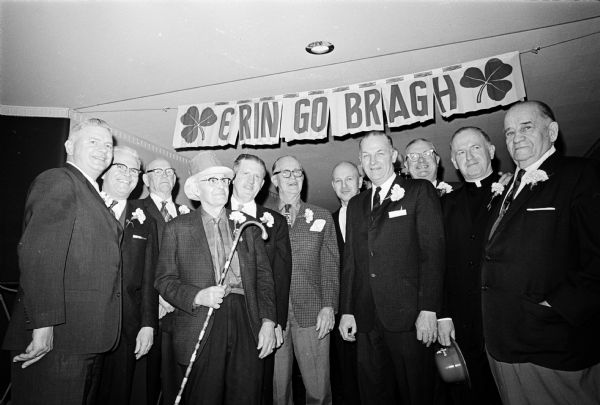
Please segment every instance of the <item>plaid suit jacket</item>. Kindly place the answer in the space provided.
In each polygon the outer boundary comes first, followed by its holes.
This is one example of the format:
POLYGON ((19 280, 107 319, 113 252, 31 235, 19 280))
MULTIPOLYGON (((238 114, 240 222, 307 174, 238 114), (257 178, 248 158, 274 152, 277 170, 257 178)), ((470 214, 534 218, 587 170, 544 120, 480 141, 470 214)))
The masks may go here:
POLYGON ((337 313, 339 289, 339 255, 336 234, 332 216, 327 210, 314 205, 301 202, 300 208, 295 221, 289 232, 292 254, 292 278, 290 288, 290 295, 294 315, 300 327, 308 327, 316 325, 318 314, 323 307, 333 307, 337 313), (316 220, 324 220, 325 224, 319 231, 315 226, 316 220), (306 210, 310 209, 313 213, 312 221, 307 221, 306 210))

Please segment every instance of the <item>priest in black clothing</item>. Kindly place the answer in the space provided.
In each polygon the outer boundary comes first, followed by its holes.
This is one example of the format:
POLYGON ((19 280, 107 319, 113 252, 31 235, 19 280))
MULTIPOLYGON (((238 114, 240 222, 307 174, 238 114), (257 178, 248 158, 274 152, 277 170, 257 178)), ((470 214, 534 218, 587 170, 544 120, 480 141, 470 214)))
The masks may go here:
POLYGON ((450 387, 450 396, 452 404, 501 404, 500 399, 489 366, 485 351, 482 327, 481 298, 481 268, 480 261, 484 240, 484 231, 491 212, 490 208, 493 199, 500 198, 502 185, 499 181, 499 175, 493 173, 491 164, 495 150, 488 135, 480 128, 472 127, 464 127, 454 133, 451 140, 451 159, 455 168, 461 172, 465 182, 453 192, 441 198, 446 236, 446 270, 444 282, 444 311, 438 322, 439 342, 444 345, 450 345, 450 337, 456 339, 465 357, 471 380, 471 389, 465 384, 456 384, 450 387))

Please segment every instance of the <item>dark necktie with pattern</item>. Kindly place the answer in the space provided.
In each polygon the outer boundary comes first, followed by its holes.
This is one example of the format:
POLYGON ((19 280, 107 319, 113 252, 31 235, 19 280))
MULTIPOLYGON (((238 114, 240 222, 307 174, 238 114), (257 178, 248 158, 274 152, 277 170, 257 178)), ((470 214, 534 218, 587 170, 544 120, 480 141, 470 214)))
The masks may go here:
POLYGON ((373 196, 372 203, 372 212, 373 212, 378 208, 381 206, 380 196, 381 186, 380 188, 379 186, 375 188, 375 192, 373 196))
POLYGON ((291 204, 285 204, 284 207, 284 215, 286 219, 288 226, 292 226, 291 206, 291 204))
POLYGON ((162 201, 161 206, 160 212, 166 222, 168 222, 174 218, 170 215, 170 214, 167 209, 167 201, 162 201))
POLYGON ((497 228, 503 217, 509 208, 510 205, 514 199, 521 182, 523 176, 526 170, 519 170, 516 175, 515 180, 512 187, 503 202, 498 217, 494 223, 490 231, 489 238, 491 238, 497 228))

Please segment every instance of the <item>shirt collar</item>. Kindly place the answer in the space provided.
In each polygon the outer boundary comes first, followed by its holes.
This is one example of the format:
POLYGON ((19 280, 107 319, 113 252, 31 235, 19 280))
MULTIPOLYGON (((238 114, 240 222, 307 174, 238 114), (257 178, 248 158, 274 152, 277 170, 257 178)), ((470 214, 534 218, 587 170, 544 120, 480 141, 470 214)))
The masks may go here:
POLYGON ((253 200, 243 203, 239 202, 232 194, 231 199, 231 208, 237 210, 240 205, 243 205, 243 209, 242 211, 246 213, 255 217, 256 217, 257 211, 257 206, 255 201, 253 200))
POLYGON ((549 156, 551 156, 556 150, 554 146, 550 146, 552 147, 535 162, 529 166, 524 169, 527 172, 531 172, 537 170, 549 156))
POLYGON ((81 172, 84 177, 88 180, 98 193, 100 193, 99 185, 98 184, 96 180, 97 179, 93 179, 88 175, 79 167, 74 163, 70 161, 67 161, 67 163, 71 165, 81 172))
POLYGON ((166 200, 159 196, 153 193, 149 193, 151 198, 159 209, 161 208, 162 204, 163 201, 167 201, 168 205, 171 203, 173 203, 172 198, 173 197, 170 197, 167 199, 166 200))
MULTIPOLYGON (((381 200, 383 200, 389 191, 392 185, 396 178, 396 174, 395 173, 387 179, 380 187, 381 187, 380 196, 381 200)), ((374 194, 376 186, 373 183, 372 188, 372 198, 374 194)))

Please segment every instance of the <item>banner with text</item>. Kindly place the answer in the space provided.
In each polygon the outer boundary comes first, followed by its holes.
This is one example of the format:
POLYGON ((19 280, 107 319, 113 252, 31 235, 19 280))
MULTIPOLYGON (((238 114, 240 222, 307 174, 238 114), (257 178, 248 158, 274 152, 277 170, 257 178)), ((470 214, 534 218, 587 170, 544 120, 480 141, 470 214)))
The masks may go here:
POLYGON ((278 144, 282 138, 287 142, 298 140, 314 140, 326 138, 328 125, 334 137, 372 130, 384 130, 384 123, 391 127, 399 127, 427 121, 434 118, 434 103, 443 117, 460 114, 511 104, 526 97, 518 51, 506 54, 418 73, 336 88, 267 97, 257 99, 179 106, 173 140, 173 148, 189 148, 234 145, 238 137, 241 145, 269 145, 278 144))

